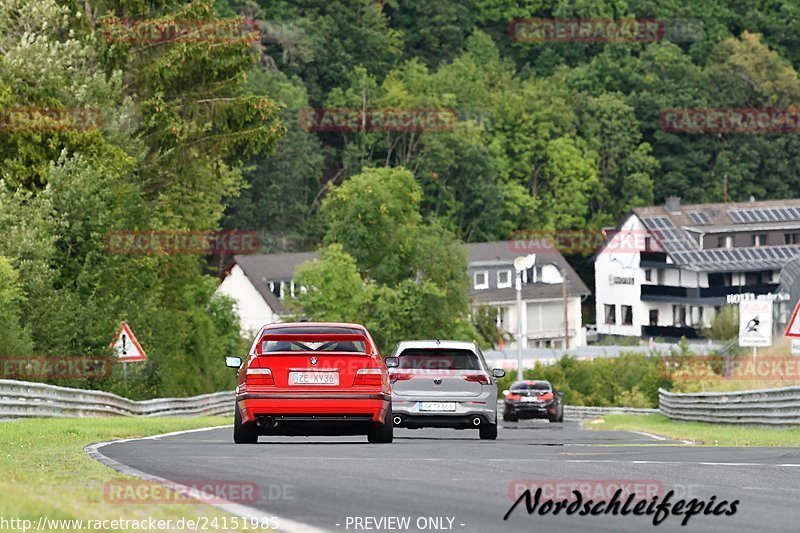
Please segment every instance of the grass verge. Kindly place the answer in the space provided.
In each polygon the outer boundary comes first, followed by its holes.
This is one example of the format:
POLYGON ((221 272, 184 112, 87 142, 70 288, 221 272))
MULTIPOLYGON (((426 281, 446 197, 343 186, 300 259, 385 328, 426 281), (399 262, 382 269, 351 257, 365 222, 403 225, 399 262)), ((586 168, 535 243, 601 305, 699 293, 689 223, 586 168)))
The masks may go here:
POLYGON ((603 417, 602 422, 592 422, 585 424, 588 429, 611 430, 624 430, 641 431, 671 437, 676 439, 689 440, 711 446, 800 446, 800 429, 783 429, 748 426, 737 426, 672 420, 660 414, 641 415, 621 414, 612 414, 603 417))
MULTIPOLYGON (((57 520, 107 520, 124 519, 129 520, 170 519, 177 525, 179 519, 210 521, 216 518, 218 527, 207 527, 206 531, 223 530, 222 521, 227 518, 228 530, 233 530, 230 516, 212 506, 198 503, 118 504, 104 500, 104 486, 108 481, 136 479, 118 473, 89 457, 83 450, 87 444, 124 438, 141 437, 182 430, 230 424, 228 417, 203 417, 198 418, 141 418, 45 419, 22 420, 0 423, 0 516, 8 520, 15 518, 32 521, 34 528, 41 516, 57 520)), ((129 531, 133 528, 120 528, 109 522, 108 527, 83 529, 95 531, 129 531)), ((63 531, 80 529, 63 524, 48 530, 63 531)), ((185 528, 181 531, 193 531, 203 529, 198 523, 195 528, 185 528)), ((255 531, 242 527, 242 531, 255 531)))

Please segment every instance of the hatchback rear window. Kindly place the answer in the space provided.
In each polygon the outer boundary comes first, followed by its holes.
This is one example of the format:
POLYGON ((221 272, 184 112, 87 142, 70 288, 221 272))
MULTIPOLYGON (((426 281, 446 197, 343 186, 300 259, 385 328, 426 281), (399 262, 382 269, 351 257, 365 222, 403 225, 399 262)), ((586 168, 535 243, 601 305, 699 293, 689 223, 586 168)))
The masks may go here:
POLYGON ((411 348, 403 351, 399 356, 399 368, 404 369, 443 370, 481 370, 478 358, 474 353, 468 350, 454 349, 417 349, 411 348))

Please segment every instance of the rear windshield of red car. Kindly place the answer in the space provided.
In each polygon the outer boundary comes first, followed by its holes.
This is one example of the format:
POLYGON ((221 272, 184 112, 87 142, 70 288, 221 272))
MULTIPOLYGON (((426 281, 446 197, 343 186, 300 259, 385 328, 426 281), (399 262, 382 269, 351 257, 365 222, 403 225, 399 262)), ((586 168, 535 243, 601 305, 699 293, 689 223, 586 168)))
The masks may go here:
POLYGON ((314 338, 320 335, 365 335, 362 330, 347 328, 323 327, 290 327, 269 329, 264 333, 267 337, 271 334, 287 334, 298 335, 297 339, 292 341, 278 340, 261 340, 261 354, 280 352, 307 352, 311 351, 322 352, 334 351, 343 352, 367 353, 367 344, 362 341, 322 341, 314 338))
POLYGON ((549 382, 532 382, 530 383, 517 383, 512 386, 510 390, 532 390, 549 391, 551 390, 551 386, 549 382))
POLYGON ((399 356, 399 368, 404 369, 437 370, 481 370, 478 358, 472 351, 460 349, 420 349, 410 348, 403 351, 399 356))

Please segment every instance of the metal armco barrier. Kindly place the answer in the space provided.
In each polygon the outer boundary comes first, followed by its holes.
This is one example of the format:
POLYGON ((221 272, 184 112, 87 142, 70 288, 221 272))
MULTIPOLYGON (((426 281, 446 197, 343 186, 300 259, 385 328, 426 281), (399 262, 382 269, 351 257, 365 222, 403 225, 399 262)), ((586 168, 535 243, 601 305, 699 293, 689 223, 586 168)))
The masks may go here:
POLYGON ((617 407, 603 407, 581 406, 576 406, 564 405, 564 420, 580 421, 597 418, 607 414, 621 413, 630 414, 641 414, 643 415, 657 413, 658 409, 617 407))
POLYGON ((185 398, 169 398, 140 401, 133 401, 108 392, 69 388, 39 383, 9 380, 0 380, 0 419, 10 419, 34 417, 48 417, 52 418, 75 417, 124 416, 187 416, 232 415, 234 407, 234 392, 230 391, 185 398))
MULTIPOLYGON (((582 421, 597 418, 607 414, 621 413, 632 414, 650 414, 659 413, 658 409, 618 407, 605 407, 583 406, 578 406, 564 405, 564 421, 582 421)), ((498 403, 498 415, 502 417, 503 407, 503 402, 501 399, 498 403)))
MULTIPOLYGON (((59 417, 144 416, 182 416, 233 415, 234 403, 234 392, 229 391, 186 398, 168 398, 139 401, 133 401, 108 392, 63 387, 33 382, 0 380, 0 419, 10 419, 34 417, 59 417)), ((640 409, 620 407, 567 406, 564 407, 564 420, 581 421, 612 413, 628 413, 647 414, 659 412, 655 409, 640 409)), ((502 413, 503 404, 500 400, 497 410, 502 413)))
POLYGON ((800 386, 773 389, 731 392, 675 393, 659 389, 659 411, 669 418, 678 420, 733 424, 783 425, 783 426, 800 425, 800 386))

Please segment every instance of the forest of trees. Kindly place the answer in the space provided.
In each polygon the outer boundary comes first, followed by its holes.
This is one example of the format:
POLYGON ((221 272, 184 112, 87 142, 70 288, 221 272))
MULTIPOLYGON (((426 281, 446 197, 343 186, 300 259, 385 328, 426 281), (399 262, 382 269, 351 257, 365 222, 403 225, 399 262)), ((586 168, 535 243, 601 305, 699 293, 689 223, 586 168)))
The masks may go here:
MULTIPOLYGON (((631 207, 654 204, 675 193, 692 202, 792 197, 800 190, 800 141, 795 134, 681 134, 661 130, 661 111, 670 108, 790 108, 800 101, 800 4, 770 0, 244 0, 145 1, 7 0, 0 2, 0 109, 92 109, 101 111, 102 125, 90 129, 0 126, 0 356, 104 354, 121 319, 130 322, 151 357, 122 383, 117 372, 105 383, 84 383, 134 396, 196 394, 232 384, 219 358, 243 349, 231 303, 214 293, 225 257, 108 254, 102 239, 111 230, 257 230, 265 252, 324 248, 324 263, 353 282, 338 289, 357 294, 350 316, 372 318, 383 342, 433 326, 459 336, 474 336, 460 272, 464 259, 450 244, 506 239, 517 229, 598 229, 616 223, 631 207), (526 42, 509 36, 510 21, 527 18, 663 19, 692 21, 690 39, 649 42, 526 42), (309 108, 453 109, 458 121, 445 131, 310 132, 302 118, 309 108), (255 20, 253 39, 146 43, 109 39, 108 28, 123 20, 201 20, 238 18, 255 20), (382 186, 387 205, 413 197, 406 207, 373 214, 384 227, 376 234, 362 217, 346 199, 359 192, 358 183, 382 186), (361 237, 389 236, 398 247, 377 259, 361 237), (422 271, 429 283, 409 283, 422 271)), ((329 296, 310 294, 299 308, 307 314, 331 318, 329 296)), ((309 285, 325 277, 324 268, 302 271, 309 285)))

